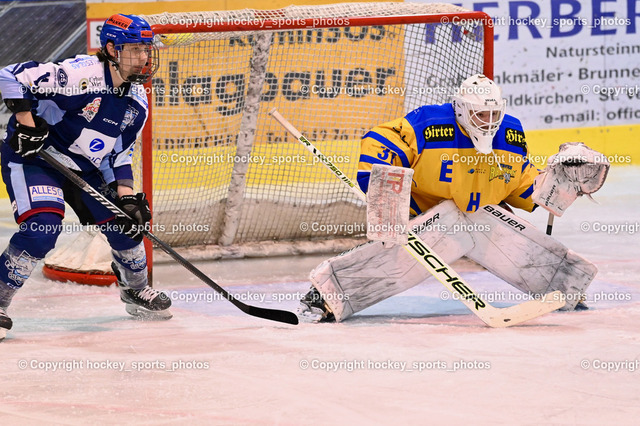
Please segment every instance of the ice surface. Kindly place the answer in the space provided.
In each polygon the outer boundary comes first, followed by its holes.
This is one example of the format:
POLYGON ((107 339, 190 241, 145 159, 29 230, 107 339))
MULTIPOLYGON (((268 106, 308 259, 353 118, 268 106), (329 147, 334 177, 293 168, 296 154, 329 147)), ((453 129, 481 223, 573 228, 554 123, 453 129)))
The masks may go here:
MULTIPOLYGON (((38 270, 16 297, 9 311, 15 323, 6 340, 0 344, 0 425, 173 424, 498 424, 637 424, 640 407, 640 250, 639 239, 640 167, 613 168, 606 184, 595 196, 601 205, 580 198, 564 216, 555 220, 554 237, 596 263, 600 271, 589 291, 591 311, 550 314, 516 328, 488 329, 458 301, 447 299, 448 293, 434 279, 368 309, 341 324, 286 325, 248 317, 176 264, 161 265, 155 268, 156 286, 174 298, 173 320, 161 322, 141 322, 128 317, 115 289, 50 282, 38 270), (626 224, 637 232, 593 232, 594 227, 626 224), (116 362, 124 363, 122 372, 116 362)), ((306 276, 323 256, 197 263, 205 273, 252 305, 292 310, 309 286, 306 276)), ((486 272, 459 262, 455 265, 476 290, 497 296, 514 293, 486 272)), ((4 206, 0 230, 0 242, 4 248, 16 226, 12 221, 9 206, 4 206)), ((546 225, 546 212, 518 213, 543 229, 546 225)), ((496 306, 507 306, 514 301, 495 300, 496 306)))

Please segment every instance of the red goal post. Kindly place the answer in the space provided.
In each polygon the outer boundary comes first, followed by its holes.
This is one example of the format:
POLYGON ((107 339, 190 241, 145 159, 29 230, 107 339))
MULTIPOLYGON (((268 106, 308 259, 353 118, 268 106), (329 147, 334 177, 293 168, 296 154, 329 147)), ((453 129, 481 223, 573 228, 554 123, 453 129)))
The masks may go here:
POLYGON ((276 10, 250 10, 161 14, 143 16, 152 25, 160 51, 160 68, 149 89, 150 116, 143 134, 142 150, 134 155, 137 177, 152 203, 155 235, 175 247, 193 247, 186 254, 193 258, 240 257, 341 250, 353 246, 366 235, 364 206, 266 114, 274 106, 351 177, 356 177, 360 138, 373 126, 404 115, 422 105, 448 102, 463 79, 477 72, 493 77, 493 23, 489 15, 446 4, 392 3, 347 3, 313 6, 293 6, 276 10))

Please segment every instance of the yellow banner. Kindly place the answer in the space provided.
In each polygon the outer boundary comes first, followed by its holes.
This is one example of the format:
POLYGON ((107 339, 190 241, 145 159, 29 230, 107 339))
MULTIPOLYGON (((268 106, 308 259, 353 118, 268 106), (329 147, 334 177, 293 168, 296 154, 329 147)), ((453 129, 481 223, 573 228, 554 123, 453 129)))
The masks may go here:
MULTIPOLYGON (((370 128, 403 112, 404 96, 400 90, 404 80, 403 30, 401 26, 372 26, 283 31, 274 33, 268 54, 268 60, 260 93, 260 107, 256 113, 257 125, 251 151, 252 159, 265 159, 250 162, 246 182, 248 186, 321 183, 333 179, 304 152, 307 152, 266 113, 275 106, 310 139, 330 149, 329 154, 337 157, 337 164, 355 176, 360 138, 370 128)), ((241 125, 250 87, 254 40, 252 35, 236 36, 220 40, 193 41, 203 36, 197 34, 166 35, 163 39, 169 46, 160 50, 161 65, 153 86, 153 119, 154 151, 171 163, 156 169, 154 184, 157 190, 223 185, 229 182, 239 133, 249 127, 241 125), (203 163, 184 164, 189 155, 212 164, 197 172, 203 163), (171 158, 179 158, 186 156, 176 164, 171 158), (218 168, 219 173, 212 173, 212 167, 218 168)))
MULTIPOLYGON (((280 32, 274 35, 262 88, 256 143, 278 143, 286 140, 285 132, 271 126, 266 112, 276 106, 284 116, 295 118, 309 128, 309 137, 315 140, 358 140, 364 130, 376 124, 391 111, 401 111, 404 100, 401 90, 403 83, 403 40, 401 27, 378 27, 336 28, 280 32)), ((179 45, 197 36, 189 34, 168 35, 165 41, 174 45, 160 51, 161 67, 154 80, 153 101, 154 136, 156 149, 207 147, 234 144, 244 109, 251 76, 252 36, 233 37, 225 40, 201 41, 191 45, 179 45)))

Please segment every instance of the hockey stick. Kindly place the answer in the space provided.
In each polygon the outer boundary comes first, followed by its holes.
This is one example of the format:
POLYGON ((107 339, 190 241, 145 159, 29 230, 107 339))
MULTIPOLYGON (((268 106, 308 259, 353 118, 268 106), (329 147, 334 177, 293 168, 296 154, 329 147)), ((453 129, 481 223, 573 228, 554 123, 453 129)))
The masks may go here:
MULTIPOLYGON (((291 324, 298 325, 298 318, 294 313, 286 311, 262 308, 248 305, 238 300, 224 289, 208 277, 191 263, 174 250, 167 244, 147 230, 142 230, 143 234, 184 267, 196 276, 246 314, 257 317, 269 320, 291 324)), ((99 202, 106 208, 118 217, 133 220, 113 203, 85 181, 58 161, 46 151, 42 150, 39 153, 40 157, 80 188, 86 192, 99 202)))
MULTIPOLYGON (((556 310, 563 306, 565 302, 560 291, 556 291, 546 294, 542 300, 535 299, 516 305, 504 308, 497 308, 483 301, 455 271, 448 265, 420 239, 417 235, 409 231, 408 244, 403 246, 410 254, 464 304, 486 324, 491 327, 506 327, 513 326, 556 310)), ((269 112, 281 125, 313 154, 362 200, 366 202, 366 196, 363 191, 340 170, 274 108, 269 112)))
POLYGON ((547 223, 546 234, 550 236, 552 233, 553 226, 554 222, 554 216, 552 213, 548 213, 548 219, 547 223))

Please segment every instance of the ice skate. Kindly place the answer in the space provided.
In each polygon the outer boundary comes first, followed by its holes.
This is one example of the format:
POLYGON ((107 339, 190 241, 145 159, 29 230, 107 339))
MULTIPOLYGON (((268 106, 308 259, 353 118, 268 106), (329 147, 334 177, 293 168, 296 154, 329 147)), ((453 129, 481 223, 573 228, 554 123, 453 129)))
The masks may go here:
POLYGON ((158 291, 147 285, 140 289, 134 289, 128 286, 124 283, 120 272, 115 263, 112 263, 112 268, 117 279, 117 283, 120 289, 121 300, 126 304, 126 312, 133 316, 143 320, 167 320, 173 317, 168 309, 171 305, 171 300, 165 293, 158 291))
POLYGON ((6 333, 12 328, 12 322, 11 318, 7 315, 6 311, 4 308, 0 308, 0 343, 6 337, 6 333))
POLYGON ((173 317, 168 308, 171 306, 171 300, 165 293, 158 291, 148 286, 141 289, 133 289, 126 287, 120 287, 120 293, 121 299, 126 305, 126 311, 131 315, 140 319, 147 320, 167 320, 173 317))
POLYGON ((312 287, 310 291, 300 300, 300 306, 298 307, 297 314, 301 321, 306 322, 332 322, 336 320, 333 314, 329 309, 322 298, 322 297, 316 288, 312 287))
POLYGON ((576 311, 584 311, 589 310, 589 306, 586 303, 586 295, 582 295, 581 299, 580 300, 576 305, 574 309, 576 311))

